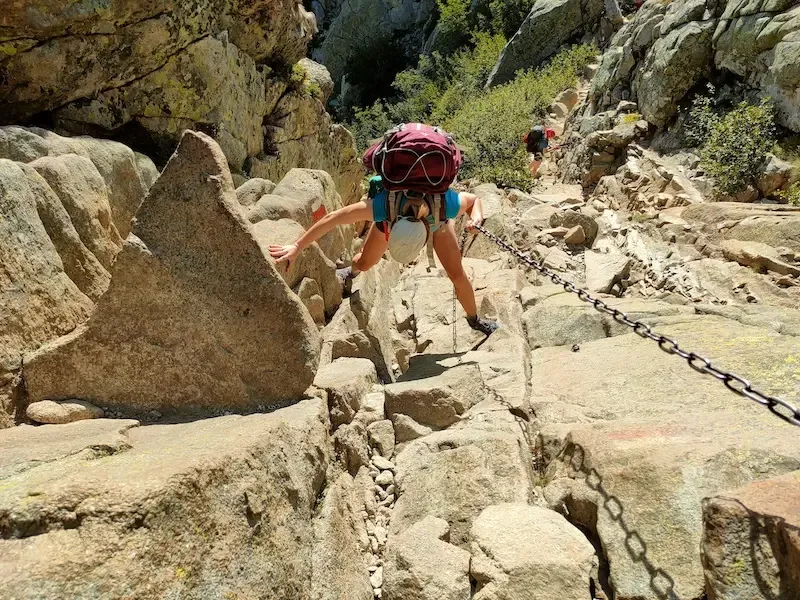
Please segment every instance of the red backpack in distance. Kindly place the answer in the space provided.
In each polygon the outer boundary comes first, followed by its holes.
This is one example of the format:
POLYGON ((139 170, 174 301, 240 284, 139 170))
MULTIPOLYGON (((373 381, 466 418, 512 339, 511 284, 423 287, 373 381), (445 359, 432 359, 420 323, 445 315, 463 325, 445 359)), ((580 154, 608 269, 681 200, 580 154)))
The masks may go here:
POLYGON ((383 188, 391 191, 410 190, 428 194, 437 194, 444 193, 454 181, 462 162, 461 152, 454 142, 451 136, 440 128, 418 123, 409 123, 400 125, 386 132, 383 139, 372 145, 363 155, 363 165, 381 176, 383 188))

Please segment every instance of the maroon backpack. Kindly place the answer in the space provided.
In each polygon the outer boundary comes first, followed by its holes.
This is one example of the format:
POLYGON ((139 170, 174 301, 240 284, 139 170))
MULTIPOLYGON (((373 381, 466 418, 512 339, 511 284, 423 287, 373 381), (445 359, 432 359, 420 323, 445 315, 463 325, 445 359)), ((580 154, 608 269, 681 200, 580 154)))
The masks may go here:
POLYGON ((461 152, 454 142, 451 136, 440 128, 418 123, 409 123, 400 125, 386 132, 383 139, 372 145, 363 155, 363 164, 369 169, 381 176, 383 187, 389 191, 410 190, 431 194, 444 193, 454 181, 462 162, 461 152))

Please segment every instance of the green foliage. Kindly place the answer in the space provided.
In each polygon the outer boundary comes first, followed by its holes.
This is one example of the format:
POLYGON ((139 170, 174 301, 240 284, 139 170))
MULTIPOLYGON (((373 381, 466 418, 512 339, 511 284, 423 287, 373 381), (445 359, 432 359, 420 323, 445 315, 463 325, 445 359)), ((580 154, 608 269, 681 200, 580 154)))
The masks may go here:
POLYGON ((437 53, 421 58, 416 68, 400 72, 392 85, 398 94, 394 102, 379 101, 369 107, 356 110, 354 120, 349 126, 362 150, 392 126, 401 122, 426 122, 442 126, 453 135, 464 151, 464 162, 461 172, 461 178, 475 177, 509 187, 530 188, 532 181, 527 165, 527 154, 521 140, 533 123, 543 117, 553 97, 565 89, 575 85, 579 74, 595 57, 596 49, 592 46, 576 46, 559 54, 546 66, 535 71, 519 73, 515 81, 485 91, 483 86, 505 43, 504 35, 484 33, 473 35, 473 47, 460 50, 447 57, 437 53))
POLYGON ((775 194, 779 199, 791 205, 800 207, 800 181, 795 181, 789 184, 785 189, 777 191, 775 194))
POLYGON ((305 85, 308 75, 306 69, 298 63, 295 63, 292 67, 289 77, 289 87, 294 90, 297 91, 301 90, 305 85))
POLYGON ((492 27, 494 31, 501 33, 509 38, 517 31, 534 4, 535 0, 491 0, 489 6, 490 11, 492 18, 492 27))
POLYGON ((309 82, 306 86, 306 92, 312 97, 320 101, 323 101, 324 96, 322 88, 315 82, 309 82))
POLYGON ((701 153, 704 167, 714 178, 718 190, 725 194, 736 194, 755 182, 762 164, 775 141, 774 109, 770 101, 766 98, 758 106, 744 102, 723 115, 715 114, 711 108, 702 107, 703 119, 694 131, 702 143, 701 153), (706 133, 701 137, 700 132, 706 133))
POLYGON ((687 122, 684 131, 684 136, 689 144, 694 147, 698 147, 703 146, 709 137, 711 132, 721 118, 720 112, 717 108, 714 98, 715 89, 710 83, 708 86, 708 96, 703 96, 699 95, 694 98, 687 122))
POLYGON ((466 178, 474 177, 487 181, 494 181, 499 185, 530 188, 531 180, 527 165, 527 155, 521 140, 533 123, 545 115, 546 109, 556 94, 569 87, 574 86, 581 71, 594 58, 596 51, 593 46, 576 46, 559 54, 545 67, 535 71, 521 73, 511 82, 483 93, 466 103, 444 123, 444 127, 453 134, 465 151, 461 177, 466 178))
POLYGON ((363 151, 368 147, 371 141, 381 136, 396 123, 393 122, 389 109, 384 102, 378 101, 371 106, 361 109, 356 109, 353 122, 348 125, 348 129, 352 132, 355 138, 359 149, 363 151))
POLYGON ((396 93, 395 102, 377 101, 371 107, 356 109, 354 119, 348 126, 355 136, 360 149, 366 147, 369 141, 377 137, 394 124, 402 122, 428 122, 441 124, 471 98, 479 94, 505 43, 504 36, 479 33, 473 37, 474 48, 461 49, 447 58, 435 51, 431 56, 422 56, 415 68, 405 70, 397 75, 392 85, 396 93))
POLYGON ((639 113, 630 113, 622 116, 622 123, 626 124, 635 123, 642 119, 642 115, 639 113))
POLYGON ((469 40, 472 27, 470 10, 471 4, 470 0, 436 0, 439 9, 438 34, 436 45, 437 50, 448 54, 463 45, 469 40))

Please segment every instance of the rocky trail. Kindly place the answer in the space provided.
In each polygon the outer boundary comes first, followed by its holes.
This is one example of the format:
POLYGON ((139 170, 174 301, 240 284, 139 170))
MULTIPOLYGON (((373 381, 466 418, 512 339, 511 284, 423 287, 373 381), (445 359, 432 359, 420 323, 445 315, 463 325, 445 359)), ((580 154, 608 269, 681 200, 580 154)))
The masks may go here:
POLYGON ((695 149, 667 150, 687 95, 715 71, 738 76, 775 97, 777 124, 797 131, 797 39, 800 9, 793 0, 649 0, 635 14, 596 0, 537 0, 489 75, 490 85, 510 80, 519 69, 540 64, 567 42, 601 40, 606 50, 579 83, 553 98, 545 123, 557 131, 558 142, 530 193, 469 179, 456 185, 482 197, 485 233, 461 237, 463 260, 482 314, 502 326, 488 338, 470 329, 446 273, 423 260, 405 267, 385 257, 343 293, 335 274, 363 244, 364 224, 339 228, 309 247, 288 270, 269 258, 268 244, 290 244, 319 218, 357 200, 364 185, 353 136, 325 111, 328 100, 368 92, 364 82, 346 83, 355 59, 383 60, 387 52, 414 58, 440 35, 435 2, 316 2, 257 2, 153 0, 146 3, 12 3, 0 27, 0 595, 7 600, 800 600, 800 428, 793 425, 800 402, 800 209, 772 198, 791 179, 791 166, 770 154, 750 189, 720 201, 695 149), (747 385, 786 404, 765 406, 747 385))
MULTIPOLYGON (((54 397, 106 398, 120 418, 7 429, 1 433, 0 576, 9 597, 433 599, 566 598, 702 598, 711 589, 721 598, 793 589, 800 460, 796 429, 677 359, 516 261, 485 236, 468 237, 463 253, 482 313, 499 319, 503 329, 486 339, 468 329, 448 278, 422 264, 404 272, 387 259, 360 277, 319 333, 308 315, 288 327, 286 319, 302 304, 328 306, 326 278, 336 266, 323 253, 282 277, 319 294, 286 295, 282 330, 299 341, 320 338, 320 367, 305 373, 285 341, 266 349, 247 345, 274 333, 233 334, 251 319, 230 301, 201 295, 180 265, 204 257, 206 291, 227 280, 247 249, 272 239, 291 222, 259 219, 263 211, 311 211, 317 203, 333 202, 317 172, 296 171, 252 205, 253 181, 235 191, 218 148, 203 135, 188 134, 149 195, 114 267, 112 282, 86 325, 25 359, 25 382, 30 401, 54 397), (287 396, 297 396, 314 379, 307 399, 260 414, 242 386, 240 415, 197 418, 216 406, 233 411, 237 381, 278 400, 282 394, 247 374, 247 355, 267 360, 277 350, 293 371, 278 375, 287 396), (176 421, 178 397, 165 394, 202 381, 189 357, 217 346, 202 335, 229 339, 226 353, 244 357, 218 370, 202 404, 176 421), (188 210, 164 201, 181 194, 175 183, 213 172, 205 192, 195 191, 189 213, 157 218, 160 210, 188 210), (124 354, 133 343, 182 344, 169 353, 174 377, 140 350, 124 354), (163 336, 164 318, 173 323, 191 300, 192 327, 209 332, 163 336), (152 270, 153 291, 127 289, 127 273, 148 273, 154 255, 166 271, 152 270), (309 190, 307 203, 286 204, 277 193, 291 187, 309 190), (230 237, 209 249, 205 236, 188 237, 208 227, 230 237), (129 365, 114 378, 96 378, 119 364, 129 365), (228 322, 201 316, 230 310, 228 322), (196 227, 169 228, 189 217, 196 227), (125 323, 129 318, 138 320, 135 335, 125 323), (172 402, 143 403, 144 398, 166 398, 172 402)), ((800 373, 800 311, 786 306, 792 290, 778 287, 771 271, 760 274, 727 259, 719 232, 707 235, 706 254, 665 234, 662 213, 644 224, 631 221, 631 212, 602 207, 606 197, 584 198, 581 188, 546 180, 532 196, 483 184, 473 188, 487 201, 487 230, 540 256, 551 270, 653 328, 779 397, 796 398, 800 373), (712 269, 742 269, 746 287, 721 292, 712 269)), ((704 221, 684 219, 683 232, 704 232, 704 221)), ((735 207, 743 217, 734 231, 755 211, 735 207)))

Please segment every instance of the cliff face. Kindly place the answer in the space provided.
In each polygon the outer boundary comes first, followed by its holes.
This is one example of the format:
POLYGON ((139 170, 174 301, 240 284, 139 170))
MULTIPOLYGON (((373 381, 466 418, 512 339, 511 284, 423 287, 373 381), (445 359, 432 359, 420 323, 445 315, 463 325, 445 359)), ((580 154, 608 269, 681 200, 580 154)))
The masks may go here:
POLYGON ((678 105, 693 87, 715 71, 732 75, 774 100, 780 125, 800 131, 800 97, 797 92, 800 82, 800 7, 795 0, 729 0, 725 2, 710 0, 676 0, 670 3, 651 0, 613 38, 610 49, 605 55, 591 92, 593 102, 600 109, 618 104, 620 100, 636 100, 644 117, 651 123, 663 128, 677 113, 678 105))
POLYGON ((351 137, 333 129, 324 108, 326 86, 315 81, 320 75, 299 64, 316 29, 315 17, 294 0, 247 2, 239 0, 148 0, 144 2, 121 0, 75 4, 66 0, 46 0, 34 3, 12 0, 0 26, 0 124, 23 124, 32 120, 53 124, 58 131, 116 138, 148 151, 161 164, 172 152, 183 130, 189 128, 207 132, 221 144, 234 174, 268 174, 277 179, 294 166, 331 170, 346 201, 355 193, 358 177, 351 137), (281 158, 285 150, 293 160, 281 158))
MULTIPOLYGON (((342 92, 348 91, 348 86, 359 88, 367 87, 388 74, 390 81, 394 74, 383 72, 415 63, 424 46, 427 36, 431 34, 437 17, 436 1, 432 0, 355 0, 351 2, 313 2, 313 8, 324 28, 321 33, 322 41, 313 54, 314 59, 324 64, 329 69, 336 85, 342 87, 342 92), (343 78, 348 82, 343 85, 343 78)), ((350 87, 350 95, 369 97, 369 93, 350 87)))

